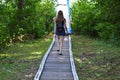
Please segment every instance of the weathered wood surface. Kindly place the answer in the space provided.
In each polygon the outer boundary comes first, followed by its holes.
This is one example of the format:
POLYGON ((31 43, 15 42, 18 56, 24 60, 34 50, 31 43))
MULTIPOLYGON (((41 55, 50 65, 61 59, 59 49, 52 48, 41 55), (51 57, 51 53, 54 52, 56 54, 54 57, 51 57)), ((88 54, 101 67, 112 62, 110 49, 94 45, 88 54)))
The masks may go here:
POLYGON ((63 50, 62 55, 59 55, 57 51, 57 48, 56 41, 51 51, 50 52, 50 53, 46 61, 43 72, 39 80, 73 80, 73 76, 71 68, 70 60, 69 49, 69 43, 68 39, 70 38, 66 37, 65 38, 65 39, 63 43, 63 50))

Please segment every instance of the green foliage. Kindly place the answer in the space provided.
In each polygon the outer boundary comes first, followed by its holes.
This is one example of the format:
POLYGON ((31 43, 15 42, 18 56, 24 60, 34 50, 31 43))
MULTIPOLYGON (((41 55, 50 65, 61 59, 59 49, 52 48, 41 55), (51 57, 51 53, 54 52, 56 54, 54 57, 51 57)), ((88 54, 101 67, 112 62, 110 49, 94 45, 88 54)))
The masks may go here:
POLYGON ((113 34, 114 34, 115 26, 111 24, 106 22, 107 23, 100 23, 94 28, 98 31, 99 35, 100 38, 105 40, 110 39, 113 34))
POLYGON ((41 6, 38 7, 41 7, 40 15, 43 17, 40 18, 44 17, 42 18, 45 19, 44 23, 45 27, 45 31, 49 31, 48 32, 52 31, 52 29, 51 24, 52 26, 51 22, 52 24, 52 19, 55 14, 54 7, 53 9, 54 5, 53 2, 50 0, 43 0, 43 4, 42 2, 41 6), (42 16, 43 14, 44 16, 42 16), (52 9, 51 10, 51 8, 52 8, 52 9))
POLYGON ((1 44, 0 48, 4 47, 8 42, 6 42, 10 39, 9 38, 8 32, 6 27, 2 25, 0 25, 1 26, 3 27, 0 27, 0 46, 1 44))
POLYGON ((120 1, 118 0, 111 0, 113 1, 109 0, 104 0, 106 1, 98 0, 94 0, 97 2, 96 7, 100 9, 98 10, 101 10, 101 13, 102 19, 113 22, 117 22, 120 21, 120 14, 119 16, 120 12, 120 1))
POLYGON ((97 34, 94 28, 94 27, 96 24, 99 12, 96 8, 95 10, 95 6, 91 3, 87 1, 80 1, 76 3, 75 3, 72 8, 73 23, 73 27, 74 25, 73 29, 79 34, 80 33, 89 35, 94 36, 98 35, 97 34))
POLYGON ((6 45, 9 38, 8 30, 7 26, 6 26, 9 21, 9 17, 7 16, 9 12, 7 8, 7 5, 5 5, 1 3, 0 6, 0 48, 4 47, 6 45))
POLYGON ((13 42, 19 40, 18 37, 22 35, 24 39, 39 38, 43 36, 47 31, 48 33, 52 31, 52 25, 51 27, 52 23, 52 17, 54 16, 55 12, 54 6, 54 2, 50 0, 39 0, 33 1, 35 0, 4 0, 4 2, 1 2, 0 5, 0 45, 3 47, 1 44, 6 44, 6 42, 13 42))
POLYGON ((104 40, 108 40, 114 43, 115 41, 115 43, 120 44, 120 36, 119 38, 120 30, 119 26, 120 22, 120 4, 119 0, 104 0, 106 1, 100 0, 78 0, 78 2, 74 3, 74 5, 72 7, 72 12, 73 24, 72 24, 74 32, 78 34, 82 34, 89 35, 89 36, 96 37, 100 38, 104 40))

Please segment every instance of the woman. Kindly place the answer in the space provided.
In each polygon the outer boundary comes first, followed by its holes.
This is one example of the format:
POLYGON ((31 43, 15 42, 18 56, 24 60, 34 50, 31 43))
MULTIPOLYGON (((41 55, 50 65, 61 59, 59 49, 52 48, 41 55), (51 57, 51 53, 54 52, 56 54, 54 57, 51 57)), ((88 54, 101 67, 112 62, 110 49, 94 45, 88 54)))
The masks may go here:
POLYGON ((55 24, 54 29, 57 39, 58 50, 57 50, 61 56, 62 54, 62 45, 63 47, 64 36, 66 35, 65 30, 65 28, 67 33, 68 33, 66 25, 66 20, 63 15, 63 12, 60 10, 57 15, 56 19, 55 20, 55 24))

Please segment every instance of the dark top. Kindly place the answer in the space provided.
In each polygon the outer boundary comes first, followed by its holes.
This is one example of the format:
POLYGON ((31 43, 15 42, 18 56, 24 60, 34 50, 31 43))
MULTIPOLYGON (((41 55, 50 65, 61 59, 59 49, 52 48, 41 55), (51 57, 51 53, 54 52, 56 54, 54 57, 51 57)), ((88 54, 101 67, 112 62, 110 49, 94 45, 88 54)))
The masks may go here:
POLYGON ((61 36, 65 36, 66 35, 64 27, 64 21, 60 22, 57 22, 56 25, 56 35, 61 36))

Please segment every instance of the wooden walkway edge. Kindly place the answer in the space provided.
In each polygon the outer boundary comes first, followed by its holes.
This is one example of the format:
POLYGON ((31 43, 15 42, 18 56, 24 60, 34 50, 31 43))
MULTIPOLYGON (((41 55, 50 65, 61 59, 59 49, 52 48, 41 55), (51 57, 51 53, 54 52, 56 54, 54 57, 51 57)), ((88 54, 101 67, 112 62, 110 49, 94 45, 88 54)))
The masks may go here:
POLYGON ((34 80, 79 80, 78 76, 76 72, 74 61, 72 53, 71 39, 70 36, 68 37, 69 36, 65 37, 65 39, 63 45, 63 55, 59 55, 57 51, 57 47, 56 42, 54 37, 53 40, 48 50, 44 56, 42 60, 39 68, 34 78, 34 80))
POLYGON ((73 57, 72 50, 71 37, 69 35, 69 47, 70 59, 72 71, 74 79, 75 80, 79 80, 76 70, 73 57))

